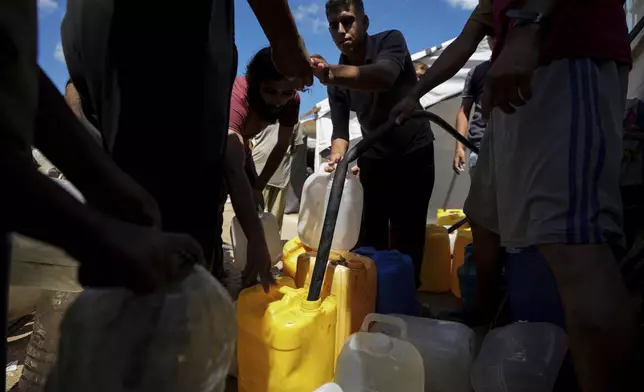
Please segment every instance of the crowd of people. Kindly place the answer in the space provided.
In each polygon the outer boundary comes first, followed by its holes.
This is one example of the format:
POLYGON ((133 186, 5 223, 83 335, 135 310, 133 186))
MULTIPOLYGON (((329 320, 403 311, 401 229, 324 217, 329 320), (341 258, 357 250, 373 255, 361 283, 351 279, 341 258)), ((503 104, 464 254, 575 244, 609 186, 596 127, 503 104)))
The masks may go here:
MULTIPOLYGON (((362 246, 400 250, 414 260, 417 287, 423 254, 427 212, 434 184, 434 138, 428 121, 409 116, 421 107, 419 98, 460 71, 482 40, 489 36, 494 58, 472 70, 467 79, 456 128, 481 150, 468 158, 472 184, 465 208, 473 234, 473 252, 478 278, 476 317, 483 323, 494 315, 504 247, 537 247, 551 267, 564 308, 573 362, 583 392, 635 390, 629 367, 637 338, 634 313, 617 267, 616 255, 623 242, 621 201, 618 181, 621 158, 621 127, 631 55, 622 1, 480 0, 457 39, 449 45, 431 67, 412 62, 403 33, 396 30, 373 32, 362 0, 327 0, 325 9, 331 38, 341 53, 337 63, 308 53, 285 0, 248 0, 271 45, 255 53, 243 76, 235 77, 237 67, 232 0, 196 0, 177 6, 174 2, 69 0, 61 31, 64 54, 71 78, 64 99, 36 62, 36 1, 0 3, 0 161, 7 189, 2 207, 2 234, 18 232, 61 247, 80 262, 79 281, 85 286, 124 286, 142 294, 163 287, 174 279, 172 263, 179 252, 209 267, 216 278, 224 278, 221 232, 224 205, 228 195, 249 243, 244 285, 273 283, 270 260, 257 210, 278 203, 280 187, 271 182, 293 141, 300 103, 298 92, 312 85, 314 77, 327 87, 333 126, 329 171, 342 160, 349 146, 349 112, 355 112, 365 137, 392 118, 398 125, 357 161, 364 195, 362 246), (31 146, 38 148, 85 195, 85 206, 33 169, 31 146), (253 162, 252 142, 263 157, 260 174, 253 162), (275 141, 268 149, 260 146, 268 127, 275 141)), ((453 167, 460 174, 466 165, 465 148, 457 142, 453 167)), ((7 246, 2 246, 2 263, 7 263, 7 246)))

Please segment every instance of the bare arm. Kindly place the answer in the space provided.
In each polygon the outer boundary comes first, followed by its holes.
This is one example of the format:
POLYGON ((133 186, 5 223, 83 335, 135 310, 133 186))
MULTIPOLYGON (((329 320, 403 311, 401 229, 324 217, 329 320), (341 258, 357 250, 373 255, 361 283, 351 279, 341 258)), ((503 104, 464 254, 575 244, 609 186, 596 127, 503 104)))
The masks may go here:
POLYGON ((444 51, 428 70, 425 75, 421 78, 413 90, 413 94, 418 100, 428 92, 452 77, 461 69, 475 51, 482 39, 491 32, 490 27, 475 20, 469 19, 464 28, 457 38, 444 51))
POLYGON ((65 100, 72 111, 76 116, 79 120, 82 116, 82 108, 81 103, 80 96, 73 83, 68 83, 65 89, 65 100))
POLYGON ((299 48, 301 39, 294 20, 287 0, 247 0, 257 18, 272 47, 280 46, 285 47, 299 48))
POLYGON ((72 112, 54 85, 41 69, 39 69, 39 84, 38 109, 35 124, 34 144, 83 194, 91 204, 117 218, 143 225, 159 225, 158 209, 152 197, 132 179, 120 169, 95 141, 85 127, 72 112))
POLYGON ((341 86, 353 90, 368 91, 383 91, 391 88, 395 82, 400 72, 399 66, 391 61, 387 60, 383 60, 376 63, 362 66, 340 65, 329 65, 329 72, 327 84, 341 86))
POLYGON ((249 181, 244 167, 245 157, 245 151, 243 139, 240 135, 232 131, 229 131, 226 149, 226 165, 225 176, 228 189, 234 210, 237 217, 246 237, 250 241, 264 239, 263 229, 258 214, 257 206, 254 196, 253 189, 249 181))
POLYGON ((258 190, 263 190, 272 177, 283 160, 291 141, 295 127, 287 127, 279 125, 278 139, 276 144, 269 155, 262 171, 254 188, 258 190))
MULTIPOLYGON (((465 137, 467 136, 468 127, 469 123, 469 117, 474 101, 472 98, 464 98, 458 111, 456 121, 456 128, 459 133, 465 137)), ((460 151, 464 150, 464 146, 460 142, 456 141, 456 150, 460 151)))
POLYGON ((60 247, 81 262, 97 261, 90 257, 93 248, 98 248, 97 243, 104 237, 103 232, 105 226, 111 220, 81 203, 61 187, 35 169, 28 153, 15 149, 4 142, 0 154, 0 167, 7 192, 3 192, 3 201, 0 206, 4 230, 17 232, 60 247))

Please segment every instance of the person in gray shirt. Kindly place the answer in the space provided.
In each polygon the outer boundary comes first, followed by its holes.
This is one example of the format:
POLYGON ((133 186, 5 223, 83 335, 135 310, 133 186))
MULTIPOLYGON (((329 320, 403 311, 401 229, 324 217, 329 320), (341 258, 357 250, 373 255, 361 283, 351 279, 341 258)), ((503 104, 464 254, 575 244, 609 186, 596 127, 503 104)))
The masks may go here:
MULTIPOLYGON (((342 53, 337 65, 330 64, 319 55, 312 56, 316 77, 327 86, 333 126, 332 147, 328 162, 331 168, 342 159, 349 145, 349 119, 351 111, 355 111, 365 137, 389 120, 389 113, 395 104, 409 93, 417 82, 416 71, 402 33, 396 30, 389 30, 374 34, 368 34, 369 19, 365 12, 362 0, 327 0, 326 13, 332 38, 342 53)), ((420 285, 419 275, 423 256, 427 211, 434 184, 434 139, 428 120, 414 119, 392 130, 359 159, 360 179, 364 189, 364 203, 361 244, 381 250, 394 248, 411 257, 415 265, 416 284, 420 285)), ((419 102, 416 108, 423 109, 419 102)))
MULTIPOLYGON (((468 73, 465 82, 462 95, 462 102, 457 114, 456 127, 459 133, 466 137, 474 146, 479 147, 484 133, 487 126, 487 121, 482 114, 482 103, 484 91, 485 79, 491 66, 491 60, 488 60, 471 69, 468 73), (474 107, 474 112, 470 118, 472 107, 474 107)), ((453 169, 458 174, 464 171, 465 161, 465 149, 463 145, 457 141, 453 163, 453 169)), ((478 157, 477 153, 470 151, 468 162, 470 176, 472 176, 475 168, 478 157)), ((494 38, 488 35, 488 43, 491 50, 494 48, 494 38)))

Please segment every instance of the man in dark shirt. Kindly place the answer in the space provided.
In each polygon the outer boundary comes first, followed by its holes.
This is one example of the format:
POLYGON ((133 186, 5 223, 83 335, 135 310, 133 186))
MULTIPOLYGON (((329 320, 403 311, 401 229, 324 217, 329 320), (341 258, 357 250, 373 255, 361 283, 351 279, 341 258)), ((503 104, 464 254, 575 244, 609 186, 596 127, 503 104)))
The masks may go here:
MULTIPOLYGON (((326 10, 331 36, 342 53, 338 65, 331 65, 318 55, 312 57, 316 69, 315 73, 322 83, 328 85, 328 93, 334 130, 331 152, 328 162, 332 166, 342 159, 347 150, 349 142, 349 111, 355 111, 365 136, 388 121, 388 114, 396 103, 411 91, 417 80, 416 72, 403 36, 399 31, 391 30, 371 35, 367 33, 369 22, 361 0, 327 0, 326 10)), ((416 285, 420 284, 419 277, 424 244, 427 210, 434 184, 434 158, 433 135, 427 120, 413 120, 393 130, 358 160, 360 179, 364 189, 364 208, 362 245, 389 250, 389 229, 391 229, 391 246, 410 256, 416 268, 416 285)), ((417 109, 423 109, 418 102, 417 109)))
MULTIPOLYGON (((482 102, 484 89, 485 78, 492 62, 489 60, 480 64, 469 71, 465 81, 462 97, 462 102, 457 115, 456 123, 456 127, 459 133, 467 138, 474 146, 479 147, 484 133, 487 126, 487 121, 482 114, 482 102), (474 112, 470 120, 471 107, 474 106, 474 112)), ((453 169, 458 174, 464 171, 465 159, 465 149, 463 145, 457 141, 453 163, 453 169)), ((472 176, 475 168, 478 157, 477 153, 470 151, 468 162, 470 176, 472 176)), ((488 36, 488 43, 491 50, 494 44, 493 37, 488 36)))

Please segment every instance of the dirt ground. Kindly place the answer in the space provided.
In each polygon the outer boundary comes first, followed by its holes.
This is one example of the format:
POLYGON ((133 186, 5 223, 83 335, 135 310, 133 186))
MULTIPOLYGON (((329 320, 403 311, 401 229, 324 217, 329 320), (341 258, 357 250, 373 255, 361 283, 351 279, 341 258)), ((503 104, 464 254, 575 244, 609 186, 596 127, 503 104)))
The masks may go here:
MULTIPOLYGON (((10 391, 20 378, 28 342, 31 335, 31 322, 9 339, 7 365, 6 364, 7 386, 6 391, 10 391)), ((228 275, 225 283, 232 297, 236 298, 240 290, 241 272, 234 264, 232 254, 232 248, 230 244, 230 224, 234 213, 231 205, 227 202, 224 214, 224 220, 223 235, 226 264, 226 268, 228 275)), ((457 306, 456 299, 450 295, 431 295, 419 294, 421 303, 427 304, 431 308, 432 312, 438 312, 446 310, 454 310, 457 306)), ((297 214, 285 215, 282 230, 282 240, 286 241, 297 235, 297 214)), ((227 385, 226 391, 229 392, 237 391, 237 384, 235 378, 229 378, 227 385)))

